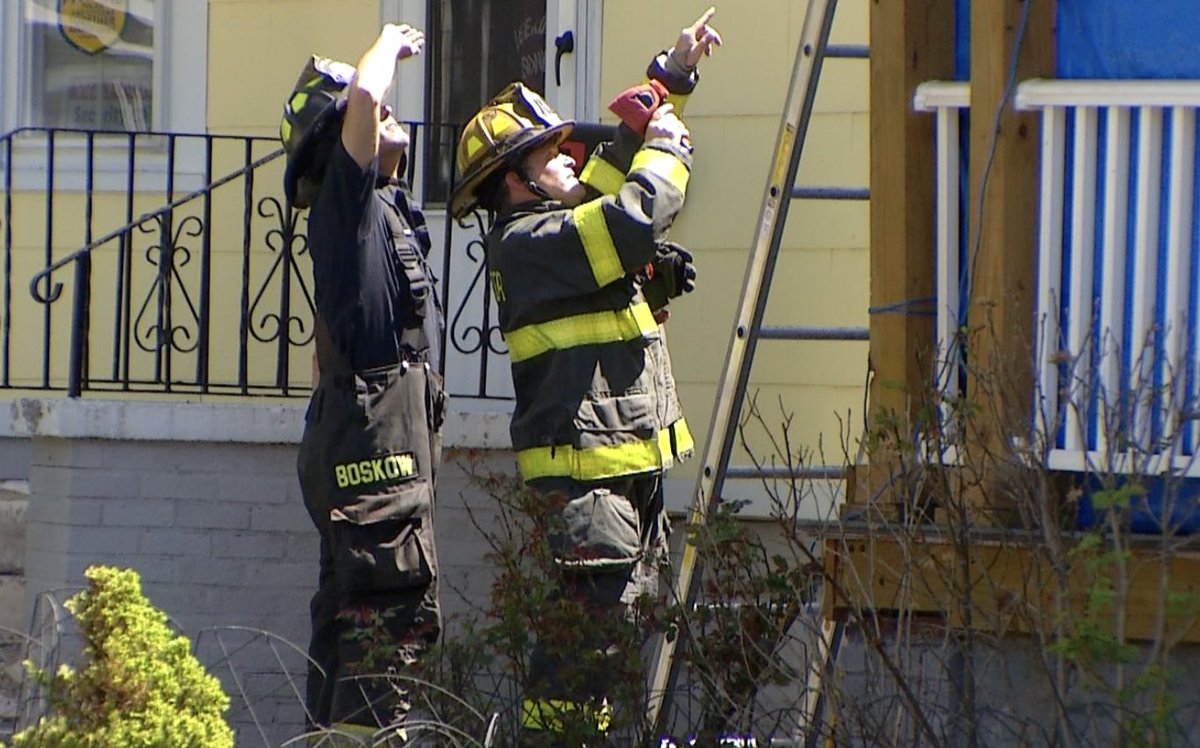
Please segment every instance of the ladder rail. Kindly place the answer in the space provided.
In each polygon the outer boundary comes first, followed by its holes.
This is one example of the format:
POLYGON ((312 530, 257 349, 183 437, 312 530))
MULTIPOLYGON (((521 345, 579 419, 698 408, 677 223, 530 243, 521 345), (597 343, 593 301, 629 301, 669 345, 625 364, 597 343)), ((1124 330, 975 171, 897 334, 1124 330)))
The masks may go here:
MULTIPOLYGON (((720 381, 699 476, 693 494, 693 505, 688 516, 688 525, 701 525, 720 500, 735 436, 734 425, 740 415, 772 279, 802 151, 815 100, 816 86, 828 43, 837 0, 810 0, 796 55, 783 118, 775 147, 775 154, 749 258, 734 329, 720 381)), ((688 635, 685 627, 673 638, 662 637, 651 673, 646 721, 661 733, 663 715, 669 712, 680 668, 675 654, 688 635)), ((694 573, 698 561, 696 544, 685 541, 682 558, 673 582, 674 599, 684 601, 684 610, 690 610, 698 595, 698 579, 694 573)))

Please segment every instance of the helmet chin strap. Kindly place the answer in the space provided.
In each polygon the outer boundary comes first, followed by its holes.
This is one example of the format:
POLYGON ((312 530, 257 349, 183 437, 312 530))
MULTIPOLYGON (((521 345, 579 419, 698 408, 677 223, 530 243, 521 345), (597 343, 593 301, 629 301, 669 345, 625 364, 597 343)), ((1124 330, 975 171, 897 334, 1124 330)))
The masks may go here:
POLYGON ((520 164, 516 170, 519 176, 525 181, 525 187, 537 196, 545 200, 549 201, 554 199, 544 188, 530 177, 526 171, 524 164, 520 164))

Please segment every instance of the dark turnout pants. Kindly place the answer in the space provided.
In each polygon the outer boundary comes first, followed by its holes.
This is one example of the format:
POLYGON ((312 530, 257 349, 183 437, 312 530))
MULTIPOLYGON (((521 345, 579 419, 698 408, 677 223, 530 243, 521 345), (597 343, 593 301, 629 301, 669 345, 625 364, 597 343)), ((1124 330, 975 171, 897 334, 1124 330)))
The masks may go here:
POLYGON ((663 504, 661 474, 653 473, 589 484, 563 479, 541 479, 530 483, 531 488, 545 496, 551 510, 549 538, 561 584, 559 594, 579 603, 585 613, 584 630, 576 631, 564 642, 539 637, 532 655, 522 714, 524 743, 532 745, 557 745, 553 734, 565 731, 564 724, 594 726, 598 735, 607 732, 610 719, 609 702, 635 678, 640 685, 644 674, 624 667, 630 660, 628 648, 641 649, 646 632, 641 629, 647 611, 636 608, 635 602, 655 604, 658 599, 660 567, 668 558, 668 526, 663 504))
POLYGON ((299 456, 300 481, 306 507, 320 534, 320 565, 318 589, 311 602, 312 630, 309 653, 317 667, 310 667, 305 700, 311 722, 318 725, 343 724, 380 727, 402 720, 409 706, 401 683, 389 683, 386 675, 402 675, 440 635, 437 560, 433 534, 434 501, 433 490, 441 448, 439 435, 446 405, 439 377, 422 363, 406 363, 385 370, 356 374, 324 374, 311 399, 299 456))

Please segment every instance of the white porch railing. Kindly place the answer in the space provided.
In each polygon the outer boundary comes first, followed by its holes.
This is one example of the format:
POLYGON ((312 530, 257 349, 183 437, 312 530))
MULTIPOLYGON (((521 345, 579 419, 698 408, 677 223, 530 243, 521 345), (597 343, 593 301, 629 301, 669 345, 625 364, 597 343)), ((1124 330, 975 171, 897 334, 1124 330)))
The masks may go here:
POLYGON ((935 208, 936 336, 938 348, 935 385, 948 401, 961 395, 962 361, 959 348, 959 331, 965 320, 965 311, 962 307, 962 291, 968 278, 963 273, 970 265, 962 262, 962 240, 960 233, 963 215, 960 190, 966 179, 961 171, 960 144, 960 112, 970 106, 970 91, 968 83, 935 81, 919 85, 914 98, 914 107, 918 111, 935 113, 935 177, 936 185, 935 208))
MULTIPOLYGON (((1019 85, 1014 102, 1018 109, 1042 112, 1037 262, 1036 341, 1038 424, 1049 443, 1051 468, 1080 470, 1089 465, 1109 470, 1159 473, 1165 469, 1200 477, 1200 431, 1193 422, 1199 395, 1197 353, 1200 349, 1198 233, 1194 218, 1196 171, 1196 110, 1200 105, 1200 81, 1066 81, 1032 80, 1019 85)), ((958 113, 970 104, 967 83, 927 83, 918 88, 914 106, 937 114, 938 338, 940 346, 952 346, 960 323, 963 252, 958 231, 960 187, 958 113)), ((941 383, 956 395, 959 378, 957 367, 946 367, 941 383)))
POLYGON ((1197 250, 1193 213, 1196 173, 1195 117, 1200 101, 1200 81, 1068 81, 1032 80, 1017 88, 1016 107, 1042 112, 1041 173, 1036 311, 1041 415, 1052 446, 1051 466, 1080 470, 1085 464, 1157 473, 1166 469, 1199 476, 1197 433, 1190 414, 1196 407, 1196 354, 1200 349, 1200 326, 1196 325, 1197 281, 1193 259, 1197 250))

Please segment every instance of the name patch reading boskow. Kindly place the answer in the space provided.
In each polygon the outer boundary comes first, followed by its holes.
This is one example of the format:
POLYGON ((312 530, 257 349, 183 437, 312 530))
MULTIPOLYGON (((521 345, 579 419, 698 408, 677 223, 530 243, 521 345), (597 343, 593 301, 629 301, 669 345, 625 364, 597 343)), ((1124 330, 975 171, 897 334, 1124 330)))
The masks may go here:
POLYGON ((336 483, 339 488, 409 479, 417 476, 415 455, 410 452, 402 452, 354 462, 336 464, 334 468, 336 483))

